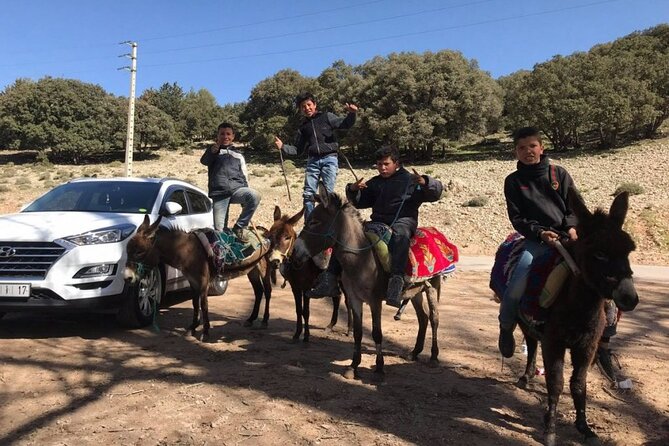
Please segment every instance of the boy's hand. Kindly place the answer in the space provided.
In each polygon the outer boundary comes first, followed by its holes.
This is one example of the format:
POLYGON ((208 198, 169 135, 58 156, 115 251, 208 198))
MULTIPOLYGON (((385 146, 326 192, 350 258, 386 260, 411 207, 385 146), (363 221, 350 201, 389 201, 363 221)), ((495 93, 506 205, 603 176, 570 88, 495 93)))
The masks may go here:
POLYGON ((357 182, 352 183, 349 185, 349 189, 353 192, 356 192, 367 187, 366 183, 364 180, 364 178, 360 178, 357 182))
POLYGON ((578 239, 576 228, 573 227, 568 230, 569 239, 573 241, 578 239))
POLYGON ((283 143, 281 139, 276 136, 274 142, 278 149, 281 150, 283 146, 283 143))
POLYGON ((346 111, 350 113, 355 113, 358 111, 358 107, 355 104, 347 103, 346 102, 345 107, 346 111))
POLYGON ((211 147, 210 149, 211 153, 215 153, 214 154, 218 153, 220 148, 218 143, 214 143, 211 147))
POLYGON ((422 186, 425 186, 426 182, 425 178, 416 171, 416 170, 412 168, 413 174, 413 176, 412 174, 414 184, 418 184, 422 186))
POLYGON ((559 235, 553 231, 547 230, 540 232, 540 237, 542 241, 550 246, 554 246, 557 241, 559 241, 559 235))

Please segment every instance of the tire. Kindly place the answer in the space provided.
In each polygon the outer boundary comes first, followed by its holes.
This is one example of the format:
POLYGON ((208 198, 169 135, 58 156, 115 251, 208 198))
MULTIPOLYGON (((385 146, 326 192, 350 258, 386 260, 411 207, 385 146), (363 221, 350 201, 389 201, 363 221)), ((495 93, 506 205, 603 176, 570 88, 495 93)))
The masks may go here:
POLYGON ((6 313, 2 312, 0 312, 0 319, 2 319, 6 313))
POLYGON ((208 295, 211 296, 223 295, 226 291, 228 286, 228 280, 226 280, 216 277, 211 281, 209 288, 208 295))
POLYGON ((145 327, 153 322, 154 304, 158 307, 164 294, 164 281, 162 269, 157 266, 149 271, 139 282, 128 289, 127 298, 117 314, 117 319, 121 325, 131 328, 136 328, 145 327))

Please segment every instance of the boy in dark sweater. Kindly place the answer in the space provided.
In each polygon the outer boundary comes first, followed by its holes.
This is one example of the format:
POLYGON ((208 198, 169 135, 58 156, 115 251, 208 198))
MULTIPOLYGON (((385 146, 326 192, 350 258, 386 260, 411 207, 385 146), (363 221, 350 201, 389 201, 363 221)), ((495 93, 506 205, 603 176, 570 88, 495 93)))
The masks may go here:
POLYGON ((532 127, 523 127, 514 133, 515 154, 518 161, 517 170, 506 177, 504 187, 508 216, 515 230, 525 237, 525 244, 500 305, 500 332, 498 347, 504 357, 512 357, 515 349, 514 330, 516 325, 519 302, 526 288, 528 274, 534 258, 538 258, 555 244, 560 239, 576 239, 576 218, 569 206, 567 192, 569 188, 574 186, 573 180, 564 168, 550 164, 547 156, 543 154, 544 149, 539 131, 532 127))
POLYGON ((234 150, 233 142, 235 137, 234 127, 229 123, 222 123, 218 126, 216 143, 205 151, 200 160, 202 164, 208 166, 208 182, 209 196, 213 202, 214 225, 216 230, 224 229, 229 206, 230 203, 242 204, 242 211, 237 221, 233 227, 233 231, 240 240, 248 241, 243 230, 247 227, 260 202, 260 196, 257 191, 249 187, 245 160, 242 154, 234 150))
MULTIPOLYGON (((391 258, 391 268, 386 299, 387 304, 399 308, 402 300, 401 296, 404 285, 404 272, 407 264, 411 239, 415 234, 418 224, 418 209, 423 202, 438 201, 443 191, 443 184, 438 180, 426 175, 419 175, 415 170, 411 173, 400 165, 398 149, 392 147, 385 147, 375 151, 376 165, 379 174, 367 181, 363 179, 347 185, 346 194, 349 201, 358 209, 372 208, 371 221, 384 223, 392 228, 389 250, 391 258)), ((310 297, 334 296, 339 293, 337 280, 342 268, 333 256, 328 266, 328 269, 319 275, 316 285, 309 293, 310 297)))
POLYGON ((296 98, 296 104, 305 118, 298 130, 295 145, 284 144, 281 139, 275 136, 275 146, 289 155, 306 152, 308 158, 305 173, 303 199, 305 210, 304 216, 306 222, 314 207, 313 198, 317 191, 319 178, 322 180, 328 192, 334 192, 335 183, 338 170, 338 144, 334 130, 351 128, 355 122, 358 108, 355 104, 346 104, 347 116, 343 118, 330 113, 325 113, 318 111, 316 101, 313 95, 305 92, 296 98))

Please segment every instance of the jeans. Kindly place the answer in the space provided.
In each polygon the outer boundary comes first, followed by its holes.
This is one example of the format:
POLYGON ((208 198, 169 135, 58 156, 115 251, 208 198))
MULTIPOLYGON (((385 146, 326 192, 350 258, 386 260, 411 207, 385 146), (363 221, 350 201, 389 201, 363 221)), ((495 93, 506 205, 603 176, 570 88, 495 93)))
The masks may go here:
POLYGON ((552 247, 534 240, 525 239, 525 245, 513 272, 501 301, 499 318, 500 326, 505 329, 510 329, 514 328, 517 321, 519 303, 525 291, 528 277, 534 258, 540 257, 552 247))
POLYGON ((303 201, 305 209, 304 217, 306 222, 314 208, 314 196, 318 190, 318 182, 320 178, 323 182, 325 187, 328 192, 334 192, 335 185, 338 168, 338 160, 337 153, 319 158, 313 156, 308 159, 305 171, 305 179, 303 195, 303 201))
POLYGON ((241 187, 233 192, 232 196, 224 197, 212 197, 213 203, 213 207, 214 225, 215 229, 219 231, 223 229, 227 226, 227 216, 230 203, 237 204, 241 204, 243 210, 234 226, 238 228, 246 228, 258 206, 260 201, 260 196, 255 190, 248 187, 241 187))

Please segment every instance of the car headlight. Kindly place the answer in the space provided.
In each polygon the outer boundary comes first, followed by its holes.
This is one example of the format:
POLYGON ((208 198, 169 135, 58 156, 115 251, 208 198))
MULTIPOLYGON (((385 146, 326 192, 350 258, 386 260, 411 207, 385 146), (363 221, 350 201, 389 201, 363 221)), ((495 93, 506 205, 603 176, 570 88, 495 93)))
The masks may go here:
POLYGON ((135 230, 137 226, 130 224, 124 224, 120 225, 101 229, 63 238, 66 241, 79 246, 120 242, 130 236, 135 230))

